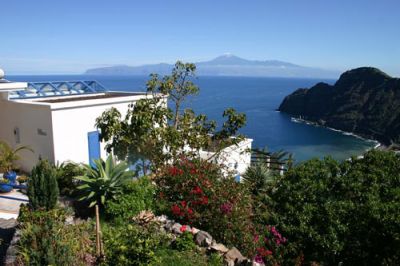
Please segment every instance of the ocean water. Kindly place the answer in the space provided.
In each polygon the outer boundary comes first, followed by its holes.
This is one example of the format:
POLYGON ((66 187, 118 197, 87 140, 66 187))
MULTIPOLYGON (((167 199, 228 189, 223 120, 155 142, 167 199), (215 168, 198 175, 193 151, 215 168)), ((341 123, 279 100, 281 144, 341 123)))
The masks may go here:
MULTIPOLYGON (((271 151, 284 150, 293 153, 296 163, 316 157, 321 158, 329 156, 339 160, 344 160, 354 155, 356 156, 375 146, 376 142, 365 140, 348 134, 306 124, 293 122, 290 116, 276 111, 283 98, 298 88, 307 88, 321 81, 333 84, 336 80, 297 79, 278 78, 223 77, 197 77, 195 82, 200 88, 200 94, 187 100, 186 106, 190 106, 198 113, 203 113, 221 123, 223 110, 229 107, 234 107, 237 111, 247 113, 247 125, 240 131, 254 140, 253 147, 267 148, 271 151)), ((50 75, 48 76, 9 76, 8 80, 19 81, 48 81, 81 80, 96 80, 110 90, 137 91, 145 91, 145 84, 148 77, 142 76, 99 76, 77 75, 50 75)))

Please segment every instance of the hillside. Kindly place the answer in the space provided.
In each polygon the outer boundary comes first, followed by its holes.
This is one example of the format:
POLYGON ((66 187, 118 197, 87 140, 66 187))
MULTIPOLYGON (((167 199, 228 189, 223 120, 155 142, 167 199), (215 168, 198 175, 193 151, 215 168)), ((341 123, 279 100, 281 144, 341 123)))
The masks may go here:
MULTIPOLYGON (((319 78, 336 78, 339 73, 333 71, 316 68, 307 67, 276 60, 250 60, 227 54, 208 61, 204 61, 195 63, 197 67, 196 73, 199 75, 218 76, 241 76, 264 77, 300 77, 304 78, 308 77, 319 78)), ((170 73, 174 65, 171 64, 160 63, 162 64, 155 64, 136 66, 129 66, 123 65, 89 69, 84 74, 97 75, 148 75, 151 73, 157 73, 162 75, 170 73)))
POLYGON ((312 121, 322 125, 358 134, 365 137, 376 139, 386 144, 396 143, 400 143, 400 79, 391 77, 378 69, 370 67, 363 67, 344 72, 337 81, 333 86, 325 83, 319 83, 308 89, 299 89, 285 98, 279 107, 278 110, 297 117, 301 116, 304 119, 312 121))

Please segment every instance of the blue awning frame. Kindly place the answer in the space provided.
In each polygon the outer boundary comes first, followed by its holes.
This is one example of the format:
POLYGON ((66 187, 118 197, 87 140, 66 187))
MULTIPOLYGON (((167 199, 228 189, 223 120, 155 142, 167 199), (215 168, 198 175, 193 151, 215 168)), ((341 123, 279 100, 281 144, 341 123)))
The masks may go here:
POLYGON ((40 82, 27 82, 27 89, 10 92, 9 97, 11 99, 18 99, 39 98, 59 96, 78 95, 86 94, 103 93, 108 91, 103 85, 96 81, 92 80, 88 81, 83 80, 81 81, 62 81, 40 82))

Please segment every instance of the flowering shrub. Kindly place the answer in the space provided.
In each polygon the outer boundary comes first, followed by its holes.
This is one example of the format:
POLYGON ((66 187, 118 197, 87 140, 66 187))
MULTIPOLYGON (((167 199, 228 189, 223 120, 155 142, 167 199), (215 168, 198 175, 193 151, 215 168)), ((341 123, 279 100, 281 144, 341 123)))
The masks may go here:
POLYGON ((189 160, 184 158, 179 160, 173 165, 167 166, 158 173, 156 179, 158 186, 158 195, 159 199, 165 201, 169 212, 169 215, 181 223, 197 227, 209 232, 215 238, 220 242, 230 245, 234 245, 247 255, 253 255, 255 251, 250 248, 252 246, 254 227, 251 221, 251 198, 245 187, 241 184, 236 182, 233 177, 225 177, 220 170, 221 166, 201 160, 189 160))
POLYGON ((281 235, 281 233, 273 226, 266 226, 258 231, 262 234, 255 234, 253 239, 255 247, 256 252, 254 258, 255 261, 259 263, 263 263, 266 265, 279 265, 283 260, 285 253, 285 249, 284 245, 287 241, 287 239, 281 235))

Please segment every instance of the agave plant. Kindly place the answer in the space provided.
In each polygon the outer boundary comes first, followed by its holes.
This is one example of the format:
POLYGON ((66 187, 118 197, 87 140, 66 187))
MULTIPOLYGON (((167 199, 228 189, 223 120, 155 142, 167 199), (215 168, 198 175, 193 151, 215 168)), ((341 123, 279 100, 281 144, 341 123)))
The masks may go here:
POLYGON ((102 207, 108 199, 115 199, 118 195, 122 194, 123 185, 134 177, 134 173, 128 170, 128 164, 124 162, 117 164, 111 154, 109 155, 106 161, 99 159, 94 161, 95 166, 93 168, 89 165, 83 165, 85 171, 85 175, 74 177, 81 183, 77 188, 83 195, 79 200, 89 202, 89 207, 92 207, 97 204, 102 207))
POLYGON ((276 174, 268 168, 266 164, 262 162, 257 162, 249 167, 246 171, 243 176, 243 183, 248 186, 252 194, 256 196, 263 193, 267 186, 271 184, 272 182, 276 180, 276 174))

